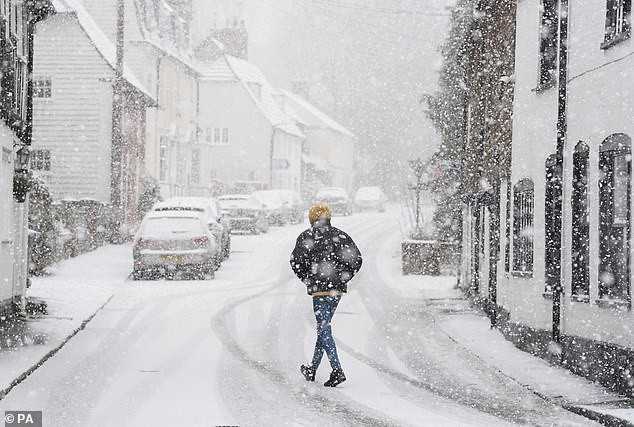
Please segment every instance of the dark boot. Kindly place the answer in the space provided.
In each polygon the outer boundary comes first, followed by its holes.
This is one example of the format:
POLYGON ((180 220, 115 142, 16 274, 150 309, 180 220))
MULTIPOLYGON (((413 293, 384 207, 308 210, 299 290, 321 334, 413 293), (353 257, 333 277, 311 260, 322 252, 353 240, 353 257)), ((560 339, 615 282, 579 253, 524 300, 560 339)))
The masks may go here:
POLYGON ((314 381, 315 379, 316 370, 311 366, 303 365, 301 365, 300 370, 306 381, 314 381))
POLYGON ((329 380, 324 383, 324 386, 329 387, 335 387, 346 380, 345 374, 341 368, 337 368, 339 369, 335 369, 331 372, 329 380))

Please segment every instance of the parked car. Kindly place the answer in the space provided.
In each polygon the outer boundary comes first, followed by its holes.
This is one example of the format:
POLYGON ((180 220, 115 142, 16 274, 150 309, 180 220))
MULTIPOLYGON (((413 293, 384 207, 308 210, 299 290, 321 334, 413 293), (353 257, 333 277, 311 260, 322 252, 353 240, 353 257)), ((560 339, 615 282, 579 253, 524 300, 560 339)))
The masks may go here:
POLYGON ((288 204, 282 195, 279 190, 260 190, 252 193, 252 196, 256 198, 263 206, 269 220, 269 224, 284 225, 286 224, 289 210, 288 204))
POLYGON ((352 209, 350 199, 345 189, 338 187, 324 187, 318 191, 315 197, 315 202, 323 202, 329 205, 333 214, 351 215, 352 209))
POLYGON ((230 246, 230 234, 223 225, 221 215, 217 208, 213 205, 210 199, 198 197, 176 197, 155 204, 152 209, 154 211, 186 211, 199 212, 203 217, 208 227, 212 232, 218 244, 216 257, 218 260, 218 266, 225 258, 230 246))
POLYGON ((231 231, 247 231, 253 234, 266 233, 269 227, 268 219, 265 211, 262 205, 256 198, 249 195, 238 194, 236 195, 224 195, 218 197, 218 201, 222 209, 223 216, 229 220, 230 227, 231 231))
POLYGON ((375 210, 379 212, 385 212, 385 203, 387 198, 381 189, 375 186, 368 186, 366 187, 360 187, 357 191, 354 198, 354 206, 357 211, 370 210, 375 210))
POLYGON ((134 239, 133 250, 134 265, 133 270, 133 280, 140 280, 149 274, 171 274, 182 271, 201 277, 209 276, 213 279, 217 264, 217 244, 215 238, 201 215, 195 211, 175 211, 151 211, 144 218, 134 239))
POLYGON ((223 227, 223 242, 222 249, 225 260, 229 258, 230 254, 231 246, 231 230, 230 223, 229 219, 225 217, 222 213, 222 208, 217 198, 208 198, 208 200, 220 225, 223 227))
POLYGON ((280 189, 282 190, 275 190, 280 194, 282 198, 285 202, 286 212, 286 223, 297 224, 302 222, 304 218, 306 208, 298 192, 290 190, 280 189))

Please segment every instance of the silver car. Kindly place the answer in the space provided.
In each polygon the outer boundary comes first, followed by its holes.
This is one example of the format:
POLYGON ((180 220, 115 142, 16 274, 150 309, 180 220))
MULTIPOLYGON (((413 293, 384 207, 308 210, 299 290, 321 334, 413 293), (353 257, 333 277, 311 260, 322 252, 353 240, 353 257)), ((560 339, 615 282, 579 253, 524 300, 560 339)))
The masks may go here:
POLYGON ((266 233, 269 228, 269 222, 265 211, 260 202, 253 196, 236 194, 237 195, 227 195, 219 196, 218 200, 222 209, 223 216, 229 220, 231 231, 246 231, 253 234, 266 233))
POLYGON ((200 213, 214 236, 218 244, 216 256, 218 265, 228 257, 228 253, 230 249, 230 239, 228 227, 222 224, 222 220, 221 215, 217 208, 214 204, 213 199, 198 197, 174 197, 162 202, 156 203, 151 210, 156 211, 190 211, 200 213))
POLYGON ((133 250, 134 267, 133 272, 133 280, 143 279, 147 275, 161 275, 172 276, 180 271, 199 277, 214 277, 214 273, 217 268, 217 244, 214 236, 199 213, 190 211, 163 211, 161 212, 149 212, 144 218, 134 239, 133 250))

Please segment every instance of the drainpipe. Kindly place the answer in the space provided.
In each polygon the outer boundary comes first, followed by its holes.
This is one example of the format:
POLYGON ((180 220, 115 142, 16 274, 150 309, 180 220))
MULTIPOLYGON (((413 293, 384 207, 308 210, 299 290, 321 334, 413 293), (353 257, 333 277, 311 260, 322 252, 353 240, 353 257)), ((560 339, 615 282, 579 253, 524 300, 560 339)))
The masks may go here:
POLYGON ((271 135, 270 152, 270 189, 273 189, 273 180, 274 172, 273 165, 275 140, 276 130, 275 126, 274 128, 273 126, 271 135))
POLYGON ((557 275, 552 292, 553 299, 552 320, 552 340, 556 343, 561 343, 561 298, 563 290, 562 279, 562 244, 563 208, 563 174, 564 152, 567 135, 567 76, 568 54, 568 26, 569 5, 568 0, 560 0, 559 21, 559 36, 558 51, 559 57, 558 90, 557 142, 556 151, 556 178, 559 183, 555 195, 554 208, 557 213, 554 225, 554 236, 559 245, 555 260, 558 264, 557 275))
POLYGON ((123 220, 122 188, 121 188, 123 172, 123 107, 124 98, 123 83, 124 27, 124 17, 125 11, 124 0, 117 0, 116 55, 116 59, 114 73, 112 111, 111 171, 111 202, 116 220, 117 226, 117 237, 119 239, 123 220))

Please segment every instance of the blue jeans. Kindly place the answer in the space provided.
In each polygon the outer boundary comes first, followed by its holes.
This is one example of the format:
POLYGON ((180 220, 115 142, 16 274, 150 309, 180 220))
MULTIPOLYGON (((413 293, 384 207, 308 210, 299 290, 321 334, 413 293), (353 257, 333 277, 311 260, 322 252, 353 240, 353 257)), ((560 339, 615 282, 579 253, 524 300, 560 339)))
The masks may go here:
POLYGON ((313 298, 313 305, 317 326, 317 338, 312 362, 312 366, 316 371, 321 361, 324 350, 328 357, 332 369, 337 369, 341 368, 334 340, 332 336, 331 325, 331 321, 340 300, 341 296, 318 296, 313 298))

